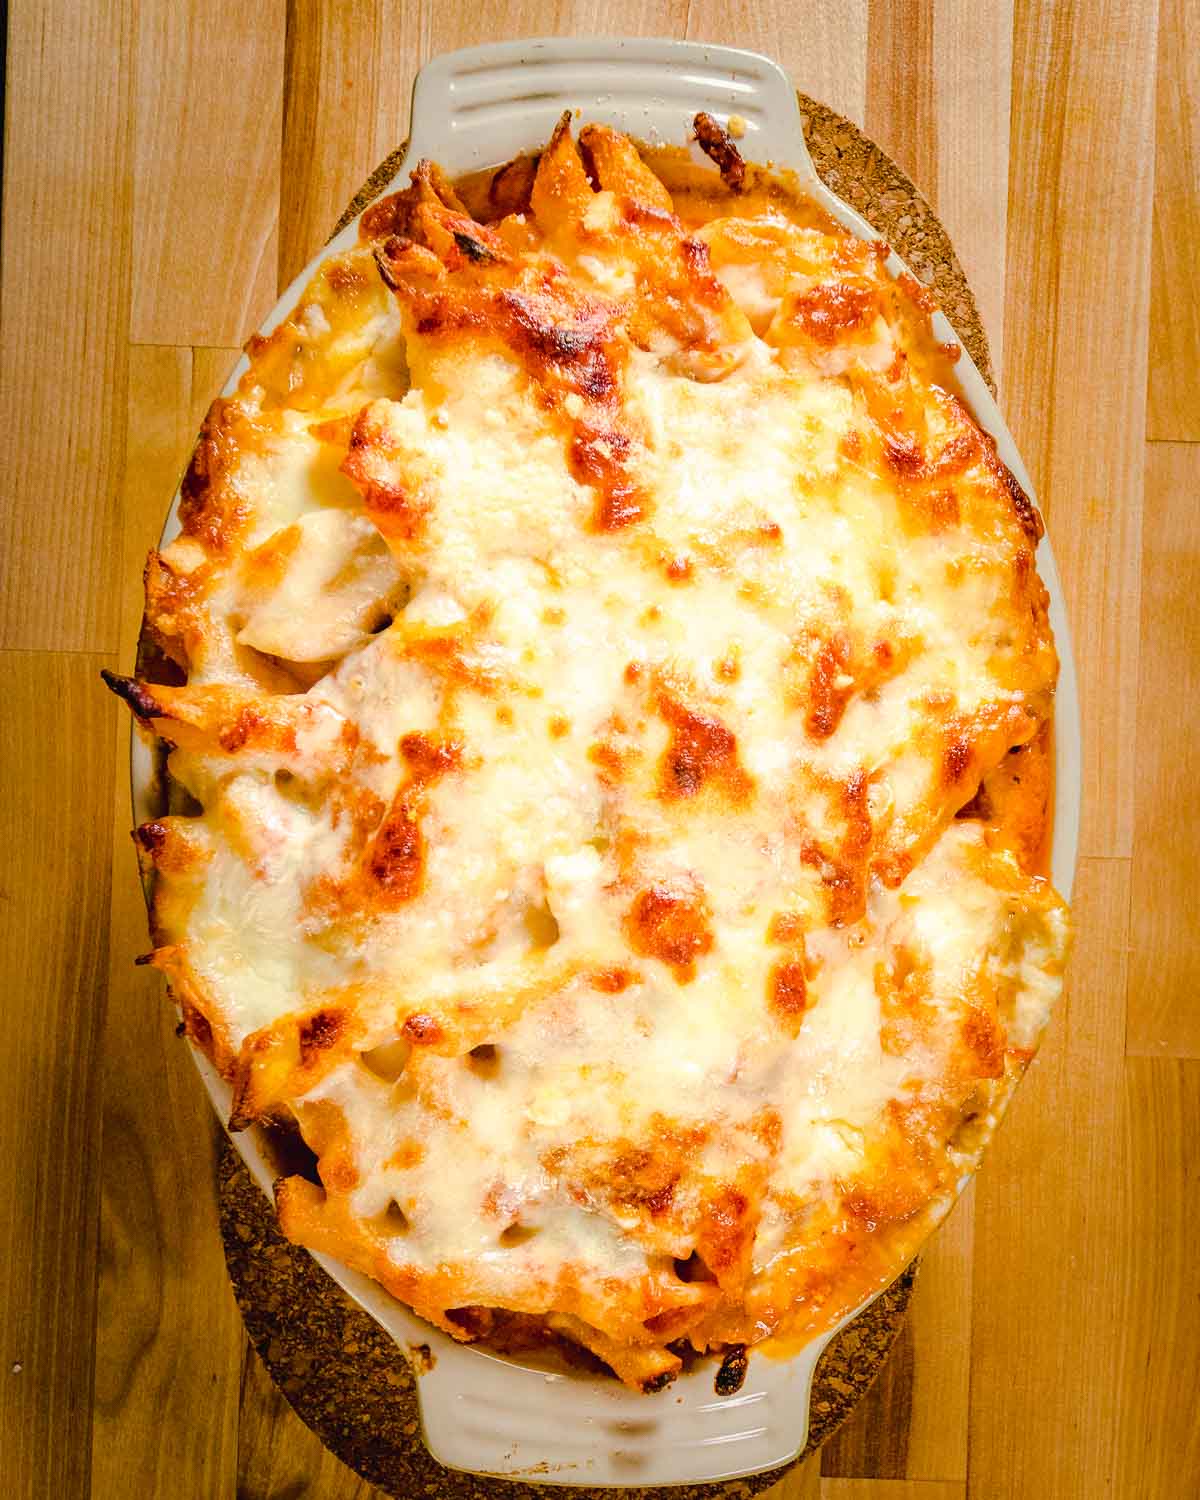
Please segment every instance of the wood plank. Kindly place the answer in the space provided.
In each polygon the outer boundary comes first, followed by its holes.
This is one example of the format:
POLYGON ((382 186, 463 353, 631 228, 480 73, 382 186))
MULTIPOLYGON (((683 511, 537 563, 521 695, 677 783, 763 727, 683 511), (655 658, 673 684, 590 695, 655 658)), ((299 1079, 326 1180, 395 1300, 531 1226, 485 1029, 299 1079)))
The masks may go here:
POLYGON ((285 0, 246 5, 239 0, 192 0, 185 6, 169 0, 146 0, 137 6, 137 29, 133 45, 135 64, 132 341, 145 343, 231 345, 243 342, 275 300, 284 45, 285 0))
POLYGON ((1006 297, 1006 410, 1049 521, 1077 642, 1084 723, 1084 810, 1080 852, 1093 856, 1127 856, 1131 853, 1136 754, 1129 728, 1136 712, 1139 578, 1152 176, 1129 165, 1151 159, 1156 11, 1154 0, 1029 0, 1018 9, 1015 31, 1006 297), (1101 216, 1097 201, 1098 184, 1104 184, 1101 216))
POLYGON ((522 36, 683 36, 688 14, 687 0, 616 0, 611 5, 602 0, 556 0, 549 4, 542 0, 506 0, 502 5, 490 6, 467 5, 433 7, 429 31, 429 56, 443 51, 522 36))
MULTIPOLYGON (((237 1406, 244 1335, 225 1272, 216 1209, 215 1177, 217 1124, 184 1045, 174 1034, 175 1018, 158 975, 132 962, 147 947, 146 916, 131 843, 127 777, 114 777, 109 1005, 104 1039, 102 1192, 91 1492, 100 1500, 130 1487, 140 1498, 170 1500, 181 1493, 232 1498, 236 1483, 237 1406)), ((140 575, 145 553, 156 540, 170 496, 194 439, 198 415, 193 394, 193 358, 191 349, 140 346, 131 351, 121 604, 121 667, 132 668, 141 615, 140 575)), ((123 774, 127 762, 130 727, 126 713, 114 715, 115 763, 123 774)), ((232 352, 217 351, 224 364, 232 352)))
POLYGON ((793 1468, 784 1479, 763 1493, 761 1500, 820 1500, 820 1456, 819 1451, 793 1468))
POLYGON ((1139 902, 1137 920, 1131 933, 1127 1050, 1132 1053, 1200 1058, 1200 948, 1196 941, 1196 852, 1200 845, 1200 818, 1195 795, 1200 756, 1193 714, 1180 709, 1200 702, 1200 444, 1148 444, 1146 451, 1146 506, 1142 560, 1140 633, 1141 653, 1137 726, 1138 757, 1133 854, 1134 890, 1154 893, 1151 899, 1139 902))
POLYGON ((951 0, 870 0, 869 23, 866 130, 910 176, 941 217, 977 298, 998 371, 1002 362, 1013 0, 990 0, 967 9, 951 0))
POLYGON ((1147 435, 1151 439, 1200 441, 1200 402, 1195 394, 1200 368, 1200 260, 1195 251, 1200 238, 1200 50, 1195 40, 1200 30, 1200 0, 1160 0, 1154 173, 1153 252, 1151 289, 1147 435))
POLYGON ((130 73, 125 4, 102 0, 81 8, 71 0, 15 5, 9 15, 3 196, 4 254, 0 293, 0 460, 5 478, 3 534, 0 538, 0 648, 113 651, 116 630, 112 592, 125 396, 125 333, 129 294, 128 110, 130 73))
POLYGON ((972 1184, 923 1252, 922 1267, 910 1314, 914 1351, 908 1444, 905 1474, 909 1479, 964 1482, 967 1478, 974 1249, 975 1188, 972 1184))
POLYGON ((1200 1164, 1194 1144, 1200 1115, 1200 1062, 1133 1058, 1125 1066, 1125 1092, 1130 1143, 1130 1211, 1133 1253, 1128 1264, 1121 1314, 1128 1335, 1120 1378, 1119 1475, 1113 1492, 1124 1500, 1158 1500, 1200 1494, 1200 1337, 1200 1261, 1195 1254, 1195 1226, 1200 1216, 1200 1164))
POLYGON ((247 1345, 242 1372, 241 1413, 238 1460, 237 1500, 298 1500, 302 1495, 326 1500, 389 1500, 385 1493, 368 1484, 338 1460, 292 1410, 280 1390, 274 1385, 254 1351, 247 1345))
POLYGON ((1129 862, 1088 859, 1080 865, 1075 904, 1076 946, 1069 972, 1069 992, 997 1138, 977 1182, 970 1420, 970 1500, 1044 1500, 1048 1497, 1115 1496, 1116 1435, 1126 1394, 1119 1380, 1125 1334, 1120 1297, 1128 1275, 1141 1265, 1127 1187, 1126 1123, 1122 1103, 1125 968, 1130 895, 1129 862))
POLYGON ((819 1500, 964 1500, 966 1488, 963 1482, 932 1482, 928 1481, 831 1478, 822 1479, 819 1500))
POLYGON ((874 1385, 824 1451, 821 1470, 826 1477, 965 1479, 970 1323, 970 1203, 932 1240, 924 1255, 909 1315, 895 1347, 874 1385))
POLYGON ((0 992, 5 998, 5 1087, 0 1108, 0 1324, 5 1336, 0 1381, 0 1436, 6 1500, 85 1496, 88 1488, 96 1294, 95 1277, 100 1150, 100 1035, 104 1016, 110 860, 108 811, 113 772, 112 713, 97 675, 103 656, 5 652, 0 655, 0 785, 0 891, 0 992))
MULTIPOLYGON (((194 439, 197 430, 211 403, 221 391, 241 351, 234 348, 215 348, 193 347, 192 352, 189 416, 190 439, 194 439)), ((183 459, 190 457, 191 440, 183 459)))
POLYGON ((1002 384, 1005 263, 1012 66, 1013 0, 977 0, 968 7, 954 0, 935 0, 933 23, 933 72, 934 118, 937 135, 936 180, 929 181, 939 217, 950 236, 977 301, 988 338, 997 381, 1002 384))
POLYGON ((686 35, 692 39, 743 47, 769 55, 786 69, 798 89, 862 125, 866 114, 867 77, 867 0, 816 0, 800 8, 781 0, 770 0, 748 7, 731 0, 693 0, 688 11, 686 35))
POLYGON ((938 177, 938 147, 934 87, 933 0, 870 0, 868 8, 866 125, 867 134, 895 160, 936 208, 938 177))
POLYGON ((967 1466, 974 1206, 973 1183, 922 1252, 920 1268, 905 1327, 882 1372, 846 1423, 822 1451, 822 1474, 829 1477, 966 1482, 967 1466))
POLYGON ((416 71, 429 54, 423 38, 425 7, 416 0, 365 0, 350 7, 338 0, 288 0, 281 173, 278 283, 285 287, 329 236, 339 215, 378 163, 407 136, 411 90, 416 71))

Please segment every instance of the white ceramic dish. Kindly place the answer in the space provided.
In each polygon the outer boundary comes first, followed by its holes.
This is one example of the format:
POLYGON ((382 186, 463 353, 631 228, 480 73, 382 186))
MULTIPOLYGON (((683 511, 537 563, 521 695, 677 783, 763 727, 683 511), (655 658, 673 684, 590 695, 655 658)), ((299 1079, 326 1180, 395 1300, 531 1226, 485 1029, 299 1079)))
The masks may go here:
MULTIPOLYGON (((455 1342, 421 1321, 374 1282, 319 1253, 314 1259, 404 1347, 428 1344, 434 1363, 417 1380, 425 1442, 436 1459, 449 1467, 563 1485, 639 1486, 703 1482, 751 1474, 786 1463, 806 1444, 812 1372, 832 1333, 819 1337, 792 1359, 752 1356, 746 1382, 735 1397, 714 1396, 712 1362, 705 1361, 659 1396, 637 1395, 609 1379, 559 1373, 516 1363, 455 1342)), ((795 92, 785 73, 769 59, 743 51, 684 42, 605 39, 552 39, 483 46, 439 57, 422 69, 415 84, 407 164, 384 192, 406 183, 409 165, 429 155, 454 175, 495 165, 544 142, 565 107, 653 142, 680 144, 695 112, 704 108, 723 122, 736 113, 747 126, 740 147, 747 158, 787 167, 834 217, 859 236, 877 238, 868 224, 820 183, 805 145, 795 92)), ((1037 560, 1051 597, 1050 613, 1062 663, 1056 714, 1056 804, 1051 867, 1058 890, 1070 895, 1079 825, 1080 743, 1076 681, 1062 591, 1049 542, 1042 541, 1037 560)), ((984 380, 965 354, 958 366, 962 396, 1026 491, 1032 493, 1028 476, 984 380)), ((152 750, 134 733, 131 764, 135 815, 140 823, 160 813, 152 750)), ((261 328, 269 333, 290 310, 319 261, 356 240, 355 219, 298 275, 261 328)), ((270 1195, 272 1174, 260 1143, 249 1130, 232 1138, 259 1185, 270 1195)), ((192 1053, 220 1117, 229 1118, 229 1088, 199 1053, 192 1053)), ((163 541, 177 532, 177 495, 167 517, 163 541)), ((248 363, 243 356, 224 389, 230 394, 248 363)), ((934 327, 942 340, 955 335, 940 313, 934 327)))

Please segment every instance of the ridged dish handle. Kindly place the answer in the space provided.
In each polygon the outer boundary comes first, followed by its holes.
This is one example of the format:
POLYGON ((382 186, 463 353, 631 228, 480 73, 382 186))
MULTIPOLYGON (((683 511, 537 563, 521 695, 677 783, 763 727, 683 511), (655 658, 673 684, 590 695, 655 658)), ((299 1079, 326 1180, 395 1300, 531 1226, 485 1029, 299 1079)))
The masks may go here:
POLYGON ((451 1468, 549 1484, 630 1487, 708 1482, 739 1477, 786 1464, 804 1448, 807 1438, 812 1377, 829 1335, 822 1336, 786 1362, 751 1352, 746 1380, 738 1394, 723 1397, 714 1393, 715 1360, 706 1360, 664 1391, 646 1396, 623 1387, 612 1379, 575 1376, 513 1364, 475 1349, 441 1343, 432 1367, 417 1378, 424 1440, 434 1458, 451 1468))
POLYGON ((814 175, 804 139, 795 91, 783 69, 769 59, 747 51, 692 42, 594 38, 548 38, 482 46, 439 56, 419 71, 414 90, 410 142, 403 178, 420 156, 434 156, 453 175, 498 164, 546 139, 564 109, 581 110, 581 119, 605 122, 655 144, 682 144, 695 112, 705 109, 726 125, 731 116, 740 117, 745 155, 756 160, 776 159, 806 178, 814 175))

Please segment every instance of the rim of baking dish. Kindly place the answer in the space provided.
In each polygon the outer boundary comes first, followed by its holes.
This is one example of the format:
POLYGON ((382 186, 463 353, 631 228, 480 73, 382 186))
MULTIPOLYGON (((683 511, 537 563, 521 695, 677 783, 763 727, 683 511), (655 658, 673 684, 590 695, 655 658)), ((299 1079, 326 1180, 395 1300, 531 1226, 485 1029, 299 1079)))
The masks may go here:
MULTIPOLYGON (((712 1361, 700 1361, 657 1397, 640 1395, 610 1379, 508 1359, 476 1346, 462 1345, 427 1324, 373 1281, 319 1252, 314 1260, 407 1351, 425 1345, 433 1357, 413 1360, 425 1444, 446 1467, 546 1484, 626 1487, 701 1483, 746 1476, 784 1465, 806 1445, 812 1375, 826 1345, 862 1308, 785 1359, 752 1349, 746 1381, 734 1397, 715 1396, 712 1361)), ((837 221, 861 238, 878 239, 870 224, 823 185, 808 154, 795 90, 780 65, 756 53, 695 42, 617 38, 554 38, 491 44, 442 55, 422 68, 415 81, 410 135, 403 164, 381 194, 403 187, 410 163, 432 156, 453 176, 497 165, 544 143, 564 108, 612 125, 650 144, 680 144, 696 111, 705 109, 724 124, 736 115, 744 156, 787 170, 837 221)), ((1077 682, 1064 597, 1049 538, 1044 536, 1036 552, 1061 665, 1056 699, 1051 873, 1058 890, 1069 899, 1076 863, 1081 801, 1081 747, 1077 682)), ((1031 481, 989 389, 965 349, 956 367, 959 393, 1022 487, 1032 496, 1031 481)), ((139 823, 162 812, 153 746, 135 730, 130 741, 134 816, 139 823)), ((286 289, 258 331, 271 332, 292 309, 319 263, 356 242, 360 214, 318 252, 286 289)), ((230 1137, 258 1185, 271 1197, 273 1174, 263 1142, 251 1129, 230 1137)), ((193 1048, 191 1054, 222 1122, 230 1116, 230 1088, 204 1056, 193 1048)), ((178 490, 168 511, 160 546, 178 533, 178 490)), ((932 320, 936 338, 960 342, 940 310, 932 320)), ((222 391, 231 395, 249 362, 243 354, 222 391)), ((894 253, 887 263, 893 276, 907 269, 894 253)))

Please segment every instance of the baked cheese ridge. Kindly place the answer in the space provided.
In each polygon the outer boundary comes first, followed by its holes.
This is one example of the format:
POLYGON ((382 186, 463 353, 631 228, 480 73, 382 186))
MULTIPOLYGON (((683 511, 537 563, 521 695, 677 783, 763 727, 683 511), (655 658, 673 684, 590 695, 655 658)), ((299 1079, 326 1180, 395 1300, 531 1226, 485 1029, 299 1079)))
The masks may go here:
POLYGON ((236 395, 213 404, 182 491, 181 534, 147 563, 147 631, 182 683, 112 680, 146 728, 166 741, 177 811, 137 830, 153 882, 154 963, 167 975, 189 1032, 235 1087, 234 1125, 293 1119, 317 1158, 317 1180, 293 1175, 276 1189, 284 1232, 367 1272, 456 1339, 559 1335, 589 1348, 630 1384, 657 1389, 680 1367, 680 1339, 701 1351, 824 1329, 897 1273, 953 1199, 1036 1046, 1061 983, 1068 917, 1040 870, 1056 658, 1035 557, 1038 516, 954 392, 955 349, 935 342, 928 292, 885 271, 886 248, 851 238, 781 178, 717 152, 729 181, 666 151, 646 158, 619 132, 562 121, 545 151, 459 193, 430 162, 363 217, 358 246, 325 261, 283 325, 255 342, 236 395))

